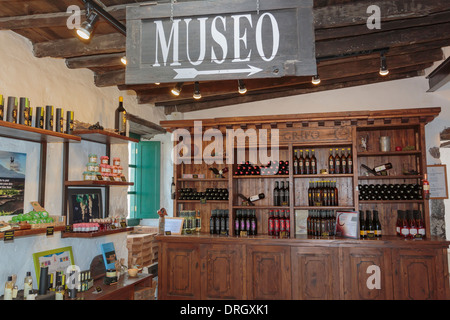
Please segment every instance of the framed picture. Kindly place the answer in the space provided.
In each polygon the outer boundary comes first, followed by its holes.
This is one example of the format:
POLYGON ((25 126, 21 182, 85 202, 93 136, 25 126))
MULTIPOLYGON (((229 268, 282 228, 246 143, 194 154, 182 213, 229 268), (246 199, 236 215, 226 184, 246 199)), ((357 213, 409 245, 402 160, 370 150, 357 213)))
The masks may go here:
POLYGON ((37 279, 39 288, 40 267, 48 267, 48 273, 51 274, 64 271, 70 266, 75 264, 71 245, 70 247, 65 247, 56 249, 39 252, 33 254, 33 259, 35 270, 35 279, 37 279))
POLYGON ((445 164, 441 165, 427 165, 428 180, 430 184, 430 199, 448 199, 447 177, 446 166, 445 164))
POLYGON ((102 189, 76 188, 78 189, 68 189, 68 203, 69 207, 67 221, 68 224, 78 223, 89 222, 90 219, 94 219, 103 218, 102 195, 102 189))
POLYGON ((184 221, 184 218, 170 217, 165 217, 165 221, 164 230, 165 234, 180 235, 182 232, 183 225, 184 221))

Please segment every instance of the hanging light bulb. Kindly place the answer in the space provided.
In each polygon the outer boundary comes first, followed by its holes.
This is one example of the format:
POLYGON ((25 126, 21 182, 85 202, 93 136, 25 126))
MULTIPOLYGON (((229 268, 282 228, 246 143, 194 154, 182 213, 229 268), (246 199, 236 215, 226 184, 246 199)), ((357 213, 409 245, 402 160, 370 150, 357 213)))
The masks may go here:
POLYGON ((312 82, 311 80, 312 84, 317 85, 321 83, 321 79, 320 79, 319 75, 315 75, 314 77, 313 75, 312 82))
POLYGON ((247 89, 243 81, 242 80, 238 80, 238 92, 241 94, 245 94, 247 91, 247 89))
POLYGON ((95 24, 99 18, 98 14, 94 11, 92 11, 87 15, 87 20, 82 23, 80 27, 76 30, 78 36, 83 39, 86 40, 90 39, 92 32, 94 28, 95 24))
POLYGON ((194 91, 193 98, 197 100, 201 99, 202 95, 201 95, 199 86, 199 82, 195 82, 194 85, 194 91))
POLYGON ((183 82, 178 82, 180 83, 177 83, 175 87, 171 90, 171 93, 176 96, 179 96, 181 92, 183 84, 183 82))
POLYGON ((127 60, 126 56, 122 56, 124 57, 121 57, 121 62, 123 65, 127 65, 127 60))
POLYGON ((389 71, 387 65, 386 58, 384 53, 381 53, 380 60, 381 65, 380 68, 379 73, 381 76, 385 76, 389 74, 389 71))

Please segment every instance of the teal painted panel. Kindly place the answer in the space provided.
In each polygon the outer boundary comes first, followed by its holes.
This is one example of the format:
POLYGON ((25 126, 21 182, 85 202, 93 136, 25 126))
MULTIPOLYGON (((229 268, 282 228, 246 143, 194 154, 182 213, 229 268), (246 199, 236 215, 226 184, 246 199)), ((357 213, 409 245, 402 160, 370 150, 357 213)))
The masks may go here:
POLYGON ((160 208, 160 162, 161 150, 159 141, 143 141, 138 143, 137 166, 136 185, 137 198, 136 200, 138 209, 137 211, 136 218, 158 218, 157 212, 160 208))

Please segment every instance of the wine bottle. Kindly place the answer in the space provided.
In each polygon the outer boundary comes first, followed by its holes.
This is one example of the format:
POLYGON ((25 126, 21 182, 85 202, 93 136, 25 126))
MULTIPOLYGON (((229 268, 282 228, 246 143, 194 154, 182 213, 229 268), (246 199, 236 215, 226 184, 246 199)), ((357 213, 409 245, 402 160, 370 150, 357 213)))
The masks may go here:
POLYGON ((401 218, 401 226, 400 233, 402 237, 407 238, 409 237, 409 225, 407 217, 409 216, 409 210, 405 211, 404 211, 401 218))
POLYGON ((347 160, 347 173, 352 174, 353 172, 353 161, 351 153, 351 148, 348 148, 347 151, 348 151, 347 160))
POLYGON ((425 238, 426 234, 426 231, 423 218, 422 219, 422 215, 420 211, 416 210, 415 213, 416 217, 417 231, 418 229, 417 237, 420 238, 425 238))
POLYGON ((303 151, 301 148, 299 155, 298 162, 298 173, 301 174, 305 174, 305 167, 303 151))
POLYGON ((274 230, 273 235, 278 237, 280 233, 280 225, 279 214, 279 210, 275 210, 274 215, 274 220, 273 218, 274 224, 274 230))
POLYGON ((280 213, 279 220, 280 231, 279 231, 281 236, 282 235, 286 232, 286 223, 284 214, 284 210, 281 210, 280 213))
POLYGON ((341 172, 342 174, 346 174, 347 172, 347 155, 345 154, 345 150, 346 149, 342 148, 341 153, 341 172))
POLYGON ((297 175, 298 173, 298 150, 296 150, 298 149, 294 150, 294 157, 293 166, 294 174, 297 175))
POLYGON ((241 211, 239 208, 236 212, 236 216, 234 224, 234 232, 235 236, 239 236, 240 232, 240 225, 241 211))
POLYGON ((2 120, 3 122, 4 118, 4 99, 3 95, 0 95, 0 120, 2 120))
POLYGON ((176 197, 176 189, 174 181, 174 177, 172 177, 171 190, 171 199, 173 199, 173 201, 176 197))
POLYGON ((221 227, 222 219, 222 210, 217 209, 217 215, 215 217, 215 234, 219 234, 221 233, 222 225, 221 227))
POLYGON ((391 169, 392 169, 392 164, 390 163, 386 163, 381 165, 380 165, 373 168, 372 170, 376 173, 378 174, 379 173, 383 171, 385 171, 391 169))
POLYGON ((309 149, 306 149, 306 152, 304 160, 304 173, 307 174, 311 174, 310 159, 309 153, 309 149))
POLYGON ((373 225, 374 233, 376 238, 380 238, 382 235, 382 231, 381 224, 379 220, 378 212, 377 210, 373 210, 373 225))
POLYGON ((290 211, 288 208, 285 212, 285 216, 286 232, 287 237, 291 236, 290 235, 290 211))
POLYGON ((408 211, 409 215, 408 214, 409 232, 409 238, 415 238, 418 233, 418 231, 415 219, 412 211, 408 211))
POLYGON ((427 179, 427 174, 424 174, 424 178, 422 180, 422 185, 423 199, 425 200, 429 200, 430 196, 430 185, 428 180, 427 179))
POLYGON ((248 198, 248 199, 250 202, 254 202, 258 200, 263 199, 265 198, 265 194, 263 193, 259 193, 258 195, 254 195, 248 198))
POLYGON ((215 225, 216 217, 216 210, 214 209, 211 214, 210 221, 210 234, 214 234, 216 229, 215 225))
POLYGON ((250 227, 250 234, 253 235, 257 235, 257 220, 255 214, 255 210, 251 210, 250 227))
POLYGON ((125 136, 126 134, 127 129, 126 127, 127 123, 126 116, 126 111, 124 107, 123 106, 123 98, 121 95, 119 98, 119 105, 115 112, 115 130, 116 128, 118 134, 125 136))
POLYGON ((311 151, 310 168, 310 174, 317 174, 317 160, 315 155, 315 151, 313 148, 311 151))
POLYGON ((200 210, 197 210, 197 212, 195 218, 195 230, 198 234, 201 230, 201 217, 200 210))
POLYGON ((282 206, 289 206, 289 183, 290 182, 286 181, 283 191, 282 204, 282 206))
POLYGON ((276 206, 280 206, 281 201, 280 200, 280 194, 279 183, 277 180, 275 183, 275 188, 273 190, 273 205, 276 206))
POLYGON ((336 174, 340 174, 341 172, 341 158, 339 154, 339 150, 340 149, 336 148, 335 157, 335 169, 334 173, 336 174))
POLYGON ((403 214, 403 212, 402 210, 398 210, 397 213, 396 230, 396 235, 399 236, 401 235, 401 232, 402 220, 401 218, 403 214))
POLYGON ((375 237, 375 235, 372 221, 371 214, 370 210, 366 210, 366 214, 365 227, 367 234, 367 238, 370 239, 375 237))
POLYGON ((273 236, 274 234, 274 210, 270 210, 269 212, 268 225, 268 234, 269 236, 273 236))
POLYGON ((308 210, 307 221, 307 235, 311 235, 312 233, 312 218, 311 214, 312 216, 311 210, 308 210))
POLYGON ((360 210, 360 238, 363 239, 367 238, 367 233, 365 227, 364 211, 362 210, 360 210))
POLYGON ((334 149, 330 148, 330 154, 328 160, 328 165, 330 175, 335 173, 335 157, 333 155, 333 150, 334 149))

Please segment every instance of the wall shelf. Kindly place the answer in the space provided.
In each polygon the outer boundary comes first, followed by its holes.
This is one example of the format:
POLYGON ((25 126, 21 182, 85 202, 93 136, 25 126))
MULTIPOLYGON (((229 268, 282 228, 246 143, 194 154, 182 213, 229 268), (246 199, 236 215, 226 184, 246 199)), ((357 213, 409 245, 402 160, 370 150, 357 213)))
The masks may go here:
POLYGON ((33 127, 0 120, 0 136, 8 138, 21 140, 39 143, 44 142, 52 143, 57 142, 80 142, 81 138, 77 136, 38 128, 33 127))
POLYGON ((139 140, 125 136, 119 135, 119 134, 103 130, 75 130, 72 135, 78 136, 82 139, 87 141, 105 144, 125 144, 129 142, 133 142, 137 143, 139 140))
POLYGON ((63 232, 61 236, 63 238, 91 238, 104 236, 112 234, 127 232, 133 231, 134 227, 127 227, 125 228, 121 228, 103 231, 95 232, 90 232, 86 233, 80 232, 63 232))
POLYGON ((113 181, 92 180, 81 180, 79 181, 65 181, 64 184, 66 186, 133 186, 134 184, 133 182, 113 181))
MULTIPOLYGON (((37 235, 46 234, 47 232, 47 228, 37 228, 33 229, 19 230, 14 230, 14 238, 28 236, 33 236, 37 235)), ((56 226, 58 227, 54 227, 54 232, 60 232, 65 230, 65 226, 56 226)), ((0 232, 0 239, 4 239, 4 232, 0 232)))

